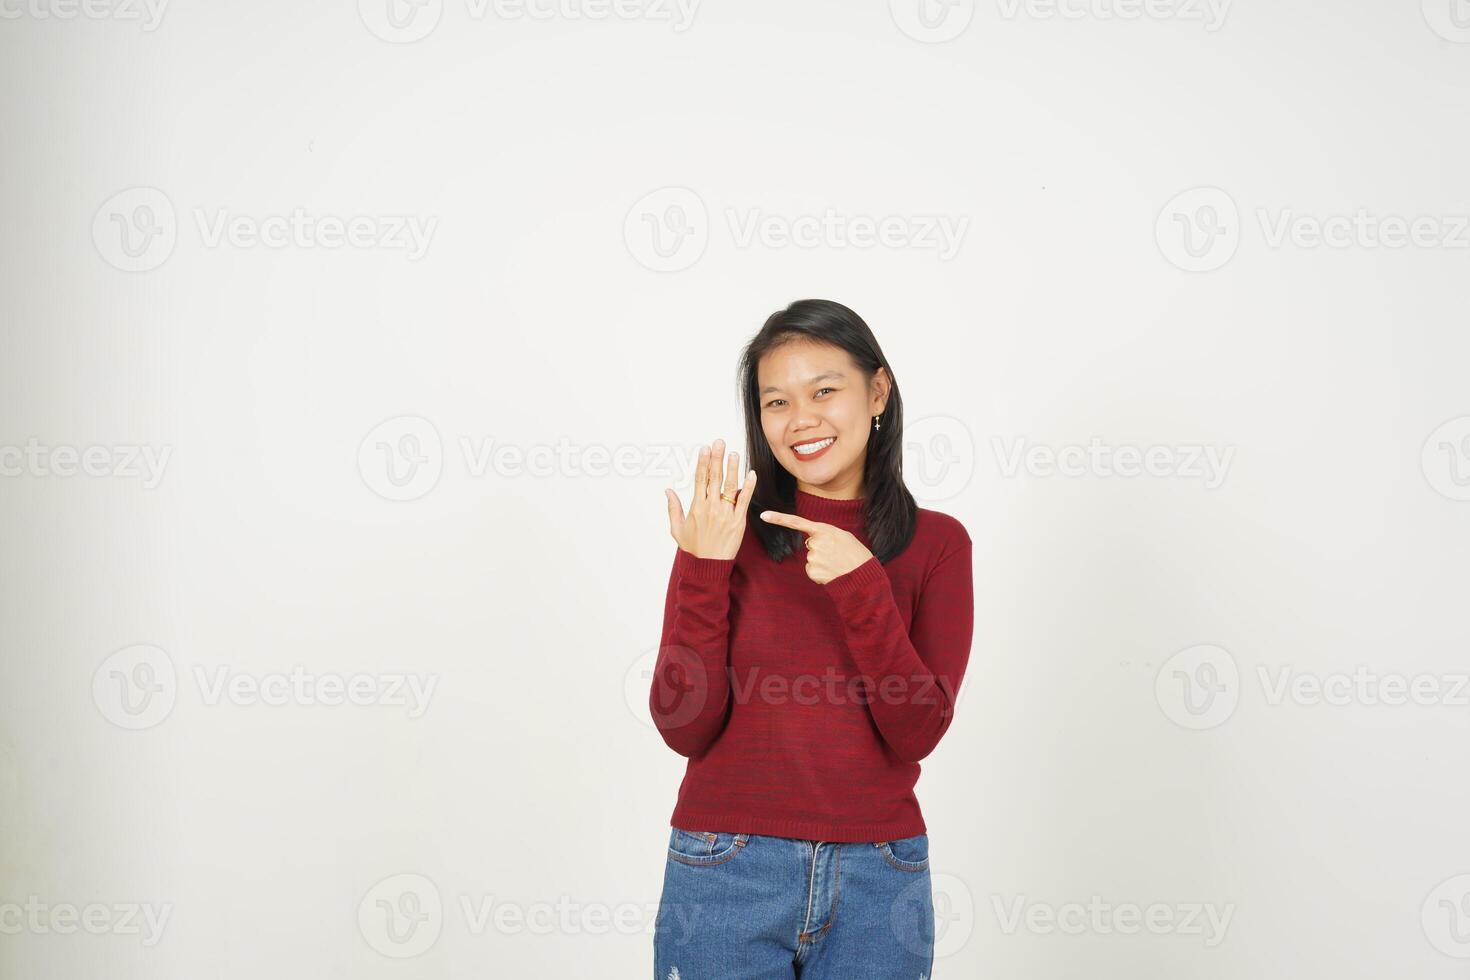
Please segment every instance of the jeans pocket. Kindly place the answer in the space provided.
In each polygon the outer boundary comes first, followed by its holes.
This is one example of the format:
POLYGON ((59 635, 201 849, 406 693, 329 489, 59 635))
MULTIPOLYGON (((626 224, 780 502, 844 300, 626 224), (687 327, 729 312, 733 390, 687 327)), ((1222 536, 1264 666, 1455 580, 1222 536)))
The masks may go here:
POLYGON ((929 848, 927 834, 920 834, 914 836, 888 841, 875 842, 875 846, 891 866, 903 871, 920 872, 929 869, 929 848))
POLYGON ((734 858, 748 841, 750 834, 725 832, 699 831, 673 827, 671 831, 668 852, 669 859, 692 866, 707 866, 721 864, 734 858))

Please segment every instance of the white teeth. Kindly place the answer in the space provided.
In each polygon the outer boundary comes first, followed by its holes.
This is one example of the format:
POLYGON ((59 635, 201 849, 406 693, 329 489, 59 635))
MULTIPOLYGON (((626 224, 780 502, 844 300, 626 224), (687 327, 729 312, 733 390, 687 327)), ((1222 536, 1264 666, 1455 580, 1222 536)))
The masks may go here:
POLYGON ((809 444, 802 446, 795 447, 794 451, 800 455, 808 455, 823 449, 834 441, 834 438, 828 438, 818 442, 809 444))

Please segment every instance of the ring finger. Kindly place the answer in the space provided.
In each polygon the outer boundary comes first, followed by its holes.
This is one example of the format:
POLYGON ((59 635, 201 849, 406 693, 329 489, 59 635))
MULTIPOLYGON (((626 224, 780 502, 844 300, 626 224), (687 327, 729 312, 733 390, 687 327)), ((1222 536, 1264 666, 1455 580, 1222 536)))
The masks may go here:
POLYGON ((739 486, 740 470, 740 455, 737 450, 728 454, 728 465, 725 473, 723 493, 732 505, 735 503, 739 486))

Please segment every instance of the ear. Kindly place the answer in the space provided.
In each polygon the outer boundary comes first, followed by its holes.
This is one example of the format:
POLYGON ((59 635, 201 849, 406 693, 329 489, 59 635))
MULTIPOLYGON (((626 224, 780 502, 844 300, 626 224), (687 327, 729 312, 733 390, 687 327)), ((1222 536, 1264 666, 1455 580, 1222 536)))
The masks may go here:
POLYGON ((891 389, 891 379, 885 367, 881 366, 875 371, 870 383, 870 416, 882 414, 885 409, 891 389))

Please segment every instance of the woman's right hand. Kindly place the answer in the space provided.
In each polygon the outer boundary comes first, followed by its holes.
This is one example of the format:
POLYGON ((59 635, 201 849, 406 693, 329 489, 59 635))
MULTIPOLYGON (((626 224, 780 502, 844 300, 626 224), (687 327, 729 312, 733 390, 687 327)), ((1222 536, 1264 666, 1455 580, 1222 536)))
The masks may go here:
POLYGON ((671 535, 682 550, 701 558, 732 559, 736 557, 746 529, 746 517, 756 480, 755 471, 748 471, 743 486, 736 488, 740 473, 738 452, 730 452, 728 471, 725 465, 723 440, 717 439, 712 446, 702 446, 698 460, 689 512, 685 515, 678 496, 673 489, 666 489, 671 535), (721 496, 722 492, 737 499, 733 505, 721 496))

